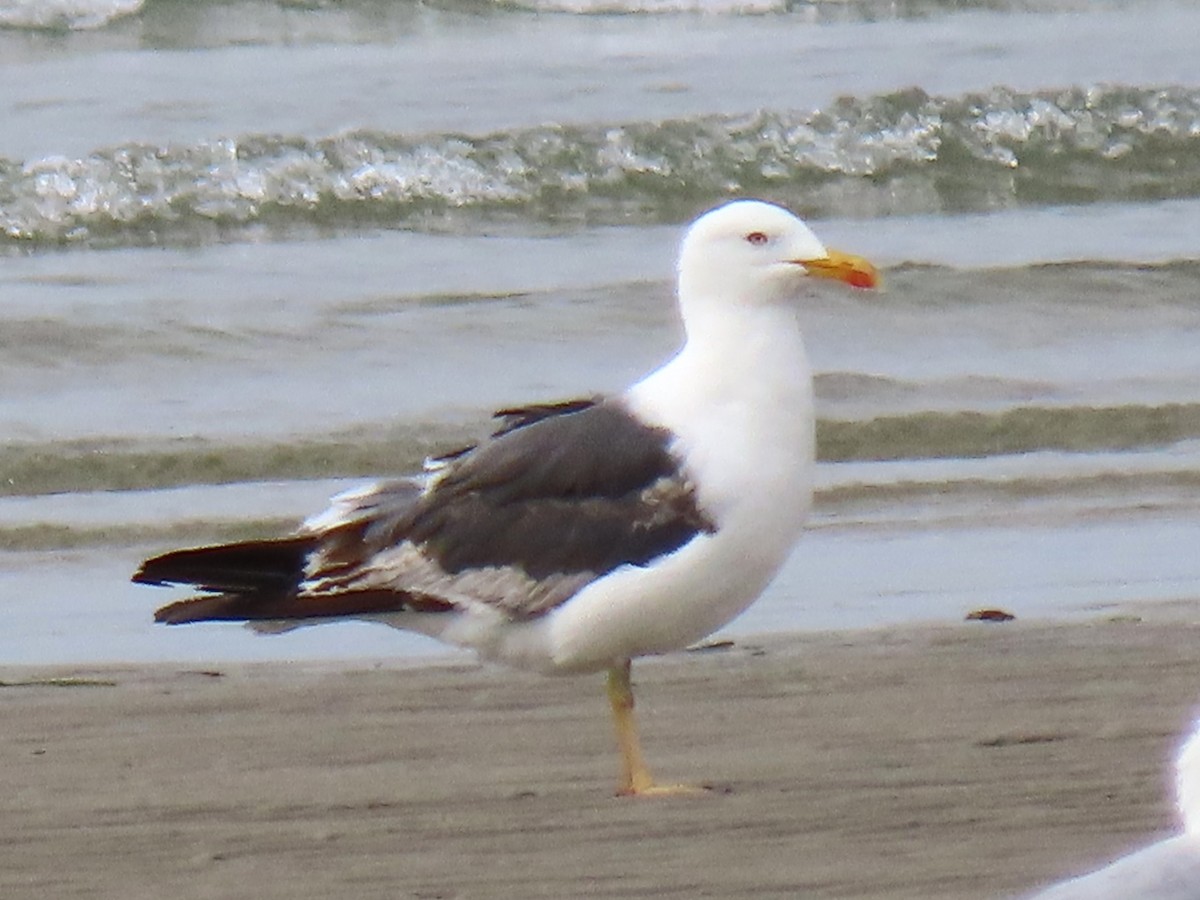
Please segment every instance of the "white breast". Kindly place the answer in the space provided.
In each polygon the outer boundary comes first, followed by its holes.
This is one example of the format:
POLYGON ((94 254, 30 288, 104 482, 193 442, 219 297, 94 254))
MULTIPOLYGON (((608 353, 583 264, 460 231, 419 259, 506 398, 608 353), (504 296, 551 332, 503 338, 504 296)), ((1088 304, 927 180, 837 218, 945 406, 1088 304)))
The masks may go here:
POLYGON ((798 326, 789 310, 763 309, 760 316, 741 316, 738 321, 755 327, 724 331, 719 347, 690 343, 672 362, 629 390, 628 400, 638 416, 670 429, 677 437, 676 448, 697 488, 703 510, 717 525, 716 533, 705 534, 647 568, 624 567, 585 589, 554 614, 548 626, 554 665, 565 669, 598 668, 627 657, 682 648, 724 625, 756 599, 789 555, 810 508, 814 465, 813 405, 811 375, 798 326))

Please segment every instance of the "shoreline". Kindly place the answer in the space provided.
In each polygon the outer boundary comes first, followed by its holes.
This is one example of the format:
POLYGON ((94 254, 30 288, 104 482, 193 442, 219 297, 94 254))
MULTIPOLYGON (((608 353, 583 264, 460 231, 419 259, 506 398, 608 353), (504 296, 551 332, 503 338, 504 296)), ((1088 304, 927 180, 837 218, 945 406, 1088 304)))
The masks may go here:
POLYGON ((1005 897, 1083 871, 1165 836, 1173 828, 1172 757, 1200 702, 1200 620, 1184 602, 1169 617, 1069 623, 985 623, 739 638, 732 646, 635 663, 640 722, 649 763, 662 781, 712 782, 716 789, 702 798, 631 800, 611 797, 617 763, 600 677, 542 678, 449 658, 443 660, 0 667, 8 726, 0 736, 0 809, 14 839, 0 846, 0 893, 7 897, 323 897, 345 895, 428 898, 634 896, 945 898, 1005 897))

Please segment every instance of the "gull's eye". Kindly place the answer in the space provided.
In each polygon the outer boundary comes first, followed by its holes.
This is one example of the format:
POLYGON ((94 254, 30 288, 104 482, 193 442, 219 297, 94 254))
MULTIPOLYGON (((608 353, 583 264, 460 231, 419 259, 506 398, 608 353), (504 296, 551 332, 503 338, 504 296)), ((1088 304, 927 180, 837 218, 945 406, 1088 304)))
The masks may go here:
POLYGON ((746 241, 752 245, 757 246, 761 246, 767 244, 769 240, 767 234, 759 231, 755 231, 746 235, 746 241))

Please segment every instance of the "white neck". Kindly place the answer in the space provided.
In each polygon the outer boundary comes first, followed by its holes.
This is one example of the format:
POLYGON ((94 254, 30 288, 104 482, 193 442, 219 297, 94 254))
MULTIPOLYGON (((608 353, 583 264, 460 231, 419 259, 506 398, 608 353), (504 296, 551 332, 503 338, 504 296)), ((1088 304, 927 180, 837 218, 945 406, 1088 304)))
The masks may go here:
POLYGON ((762 506, 770 504, 789 545, 806 515, 811 496, 811 466, 814 454, 813 413, 811 373, 795 311, 786 304, 755 305, 721 316, 718 304, 691 303, 687 308, 688 340, 674 360, 630 389, 629 400, 639 415, 673 431, 700 490, 701 504, 721 522, 744 513, 759 514, 762 506))

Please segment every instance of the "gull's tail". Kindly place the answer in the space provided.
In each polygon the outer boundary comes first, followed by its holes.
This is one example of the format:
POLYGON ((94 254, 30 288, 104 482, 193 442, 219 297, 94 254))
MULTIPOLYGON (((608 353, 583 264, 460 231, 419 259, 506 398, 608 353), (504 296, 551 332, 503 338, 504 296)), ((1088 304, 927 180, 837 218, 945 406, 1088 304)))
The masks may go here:
POLYGON ((310 537, 262 540, 176 550, 144 561, 132 577, 135 583, 155 585, 189 585, 208 591, 244 592, 273 590, 286 591, 294 589, 302 578, 305 560, 314 543, 310 537))
MULTIPOLYGON (((206 621, 280 622, 368 616, 406 611, 444 612, 454 608, 451 602, 435 596, 386 588, 349 588, 306 596, 300 591, 308 558, 317 546, 317 539, 308 534, 283 539, 253 541, 176 550, 144 561, 132 578, 135 583, 158 585, 187 585, 206 593, 163 606, 155 612, 155 622, 174 625, 206 621)), ((279 630, 275 625, 263 630, 279 630)))
POLYGON ((1200 837, 1200 720, 1198 720, 1191 735, 1182 746, 1177 761, 1177 804, 1183 821, 1185 833, 1193 837, 1200 837))
POLYGON ((187 585, 209 593, 170 604, 155 611, 155 621, 171 624, 210 620, 237 620, 281 617, 294 603, 294 596, 303 576, 305 560, 315 542, 308 537, 255 541, 177 550, 144 561, 131 579, 136 583, 155 585, 187 585))

